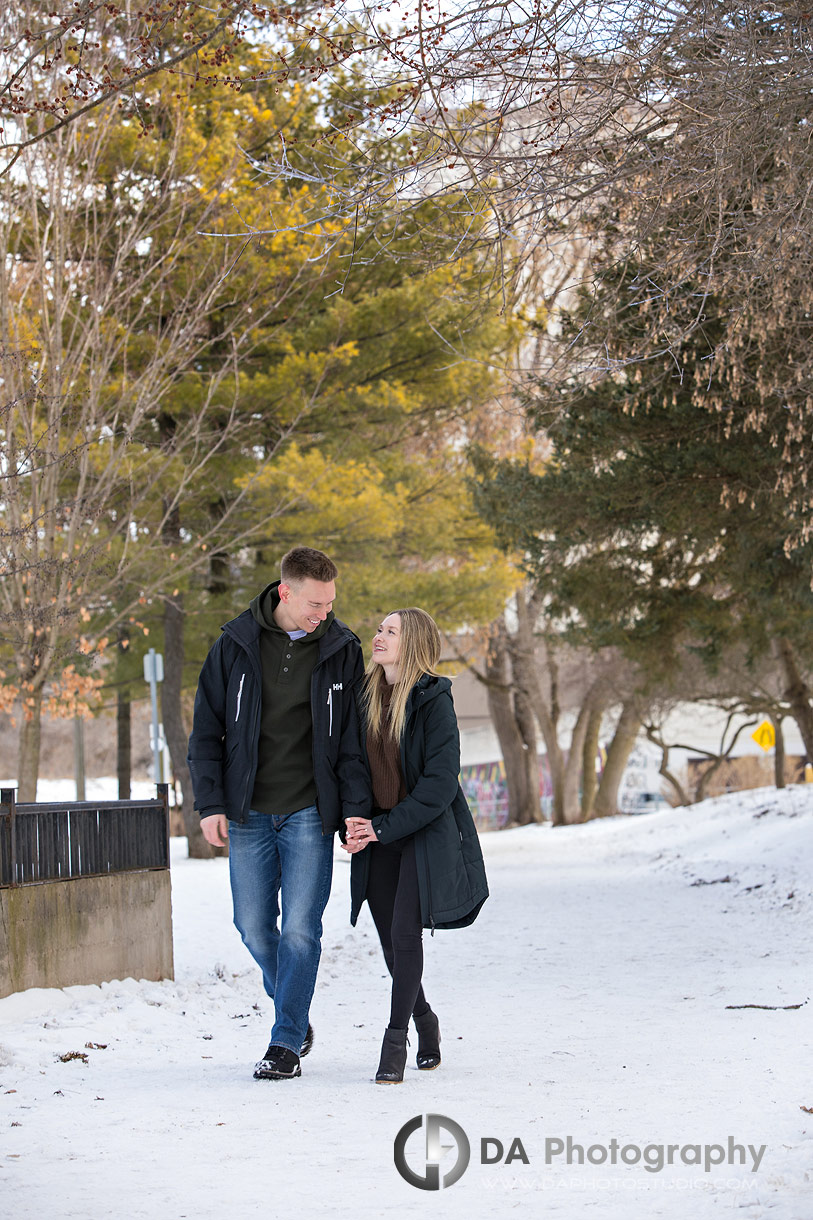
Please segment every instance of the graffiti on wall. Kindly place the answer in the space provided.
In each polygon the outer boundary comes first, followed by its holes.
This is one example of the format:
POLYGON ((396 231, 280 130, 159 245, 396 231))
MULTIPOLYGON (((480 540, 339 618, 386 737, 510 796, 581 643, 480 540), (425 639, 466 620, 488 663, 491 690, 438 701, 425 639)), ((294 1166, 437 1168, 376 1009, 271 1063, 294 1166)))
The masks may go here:
MULTIPOLYGON (((477 827, 481 830, 503 829, 508 820, 508 793, 504 762, 499 760, 491 762, 464 766, 461 770, 461 785, 470 807, 477 827)), ((540 754, 538 759, 539 765, 539 808, 543 819, 551 819, 553 810, 553 786, 547 754, 540 754)), ((601 747, 596 760, 596 776, 600 781, 607 752, 601 747)))
MULTIPOLYGON (((491 762, 464 766, 461 770, 461 785, 470 807, 477 827, 482 830, 502 829, 508 821, 508 792, 504 761, 498 760, 491 762)), ((540 786, 539 791, 540 810, 543 817, 549 819, 552 813, 553 797, 553 787, 546 755, 539 755, 540 786)))

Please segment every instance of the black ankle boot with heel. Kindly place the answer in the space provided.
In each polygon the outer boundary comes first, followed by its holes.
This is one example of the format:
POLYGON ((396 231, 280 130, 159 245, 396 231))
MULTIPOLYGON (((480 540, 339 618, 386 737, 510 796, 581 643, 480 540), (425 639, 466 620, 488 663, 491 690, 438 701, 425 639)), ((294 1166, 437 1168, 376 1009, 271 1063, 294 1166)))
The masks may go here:
POLYGON ((395 1083, 402 1082, 405 1068, 407 1053, 407 1030, 388 1027, 385 1032, 383 1041, 379 1066, 375 1079, 376 1083, 395 1083))
POLYGON ((418 1046, 416 1059, 418 1070, 432 1070, 438 1067, 441 1061, 439 1024, 437 1016, 430 1008, 420 1016, 414 1018, 418 1036, 418 1046))

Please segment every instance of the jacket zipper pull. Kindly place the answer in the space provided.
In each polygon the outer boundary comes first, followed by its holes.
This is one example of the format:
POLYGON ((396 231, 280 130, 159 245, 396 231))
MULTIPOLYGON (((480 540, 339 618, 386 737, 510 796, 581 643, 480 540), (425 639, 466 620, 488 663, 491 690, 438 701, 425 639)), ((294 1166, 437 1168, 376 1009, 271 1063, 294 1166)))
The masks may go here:
POLYGON ((332 720, 333 716, 332 697, 333 692, 331 687, 328 692, 327 702, 329 710, 329 736, 332 736, 332 720))

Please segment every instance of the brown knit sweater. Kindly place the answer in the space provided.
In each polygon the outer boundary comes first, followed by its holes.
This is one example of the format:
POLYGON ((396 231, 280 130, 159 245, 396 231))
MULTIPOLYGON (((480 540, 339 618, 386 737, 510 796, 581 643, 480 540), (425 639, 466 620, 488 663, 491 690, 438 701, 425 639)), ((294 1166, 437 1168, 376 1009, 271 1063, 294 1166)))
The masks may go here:
POLYGON ((389 810, 406 796, 406 789, 401 767, 399 743, 393 739, 389 732, 390 710, 393 687, 387 684, 382 675, 381 686, 383 704, 382 709, 382 734, 368 734, 366 743, 371 775, 374 803, 380 809, 389 810))

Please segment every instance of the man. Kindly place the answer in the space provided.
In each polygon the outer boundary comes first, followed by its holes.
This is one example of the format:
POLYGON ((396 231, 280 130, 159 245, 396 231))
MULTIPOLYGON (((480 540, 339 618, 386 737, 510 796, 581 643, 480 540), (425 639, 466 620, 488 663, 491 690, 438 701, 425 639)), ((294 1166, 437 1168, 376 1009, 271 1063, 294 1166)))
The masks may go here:
POLYGON ((298 546, 282 557, 281 579, 268 585, 237 618, 227 623, 207 657, 199 678, 188 762, 204 837, 216 847, 228 843, 235 926, 262 971, 266 993, 274 1000, 275 1018, 268 1048, 253 1072, 256 1079, 289 1079, 301 1075, 300 1058, 310 1051, 314 1035, 308 1019, 321 949, 322 916, 331 888, 334 832, 346 816, 368 815, 371 801, 368 776, 360 745, 353 688, 364 672, 360 640, 332 614, 337 568, 322 551, 298 546))

